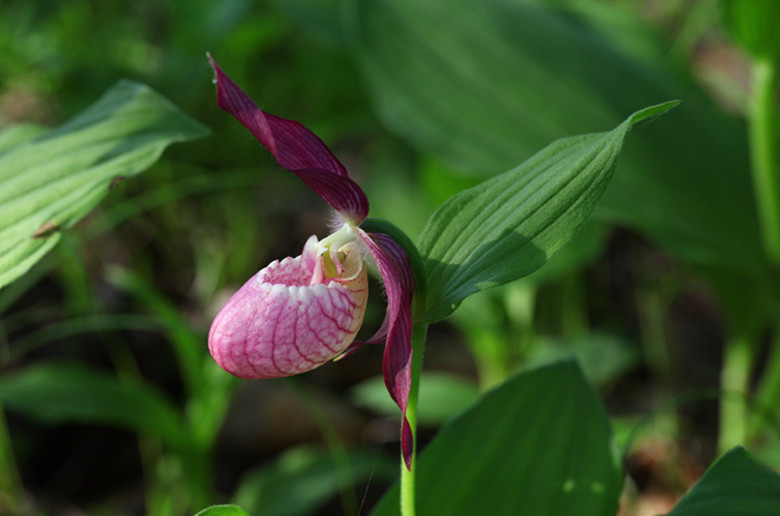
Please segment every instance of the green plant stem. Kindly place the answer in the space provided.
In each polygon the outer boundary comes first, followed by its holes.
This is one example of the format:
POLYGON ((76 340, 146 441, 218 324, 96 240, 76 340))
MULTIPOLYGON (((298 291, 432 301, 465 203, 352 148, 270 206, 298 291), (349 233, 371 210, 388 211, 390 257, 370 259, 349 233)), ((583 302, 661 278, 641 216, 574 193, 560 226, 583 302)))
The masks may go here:
POLYGON ((583 282, 578 272, 573 272, 567 274, 560 279, 561 289, 560 293, 561 297, 560 307, 561 313, 561 320, 560 324, 562 335, 565 340, 573 340, 588 333, 588 323, 586 314, 584 308, 586 306, 584 288, 583 282))
POLYGON ((23 493, 10 440, 5 421, 5 417, 1 405, 0 407, 0 513, 9 515, 21 513, 23 505, 23 493))
POLYGON ((285 378, 287 383, 294 391, 302 401, 313 418, 324 440, 335 465, 339 478, 342 513, 346 516, 358 515, 358 506, 354 491, 354 480, 346 447, 335 425, 322 408, 313 398, 310 392, 297 377, 285 378))
POLYGON ((771 343, 769 361, 763 374, 755 398, 755 403, 757 411, 750 429, 751 436, 756 434, 766 427, 767 423, 773 423, 773 421, 768 421, 765 415, 765 411, 772 413, 776 412, 776 408, 780 403, 780 328, 776 328, 774 337, 771 343))
POLYGON ((401 490, 400 503, 402 516, 414 516, 416 512, 415 497, 415 480, 417 447, 416 443, 417 423, 417 407, 419 392, 419 384, 422 368, 427 329, 428 324, 422 323, 414 324, 412 335, 412 345, 413 349, 411 371, 411 383, 406 415, 412 431, 413 439, 413 449, 411 469, 407 469, 402 456, 401 461, 401 490))
POLYGON ((771 262, 775 265, 780 265, 780 171, 777 166, 775 114, 775 97, 777 85, 777 70, 775 62, 769 58, 756 58, 752 64, 753 89, 748 117, 753 184, 756 197, 759 218, 765 250, 771 262))
POLYGON ((511 369, 510 346, 505 335, 500 335, 495 332, 474 330, 467 331, 468 341, 476 363, 481 391, 486 391, 504 381, 510 374, 511 369))
MULTIPOLYGON (((191 429, 189 436, 189 446, 179 452, 183 464, 189 497, 190 508, 204 507, 213 503, 215 499, 212 483, 212 452, 217 435, 222 425, 234 391, 238 383, 238 379, 226 373, 218 367, 211 357, 204 354, 201 358, 201 365, 197 374, 202 383, 202 388, 191 393, 185 409, 185 417, 191 429)), ((194 332, 190 338, 198 338, 194 332)), ((188 338, 184 333, 182 339, 188 338)))
MULTIPOLYGON (((139 433, 137 437, 146 492, 147 513, 163 516, 175 516, 175 509, 172 504, 171 489, 169 483, 161 481, 162 471, 161 465, 164 456, 162 442, 159 437, 139 433)), ((127 343, 124 339, 114 337, 105 348, 115 369, 119 382, 125 384, 132 382, 144 382, 138 365, 127 343)), ((97 318, 91 318, 83 323, 83 329, 101 335, 102 328, 95 322, 97 318)), ((110 318, 116 317, 110 314, 94 314, 99 317, 106 315, 110 318)), ((63 333, 60 328, 59 333, 63 333)))
POLYGON ((722 397, 720 401, 719 448, 722 453, 736 446, 744 444, 747 438, 748 422, 748 409, 746 401, 749 388, 750 374, 754 360, 754 351, 751 340, 745 334, 738 334, 726 342, 724 351, 721 378, 722 397))
POLYGON ((670 348, 666 334, 664 316, 669 304, 668 289, 660 289, 656 284, 647 288, 640 288, 636 293, 636 299, 639 315, 639 322, 642 348, 647 362, 651 370, 668 385, 675 376, 675 362, 670 355, 670 348))

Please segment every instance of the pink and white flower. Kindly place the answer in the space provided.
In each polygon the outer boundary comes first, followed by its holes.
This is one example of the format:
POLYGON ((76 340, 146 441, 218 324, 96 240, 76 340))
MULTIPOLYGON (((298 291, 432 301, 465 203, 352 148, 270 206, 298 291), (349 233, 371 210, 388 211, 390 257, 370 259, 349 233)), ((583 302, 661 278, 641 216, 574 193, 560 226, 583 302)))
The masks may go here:
POLYGON ((414 282, 408 258, 402 247, 388 234, 367 232, 359 227, 368 215, 368 201, 364 192, 348 175, 344 167, 316 135, 300 124, 263 112, 208 56, 216 75, 218 106, 238 119, 276 159, 281 166, 297 175, 335 210, 340 228, 320 242, 313 236, 307 241, 300 256, 273 262, 246 282, 227 303, 214 320, 209 335, 209 350, 219 365, 230 373, 243 378, 261 379, 290 376, 311 370, 364 344, 385 342, 383 372, 387 389, 403 413, 402 451, 406 464, 410 468, 413 446, 412 433, 406 415, 411 379, 411 305, 414 282), (376 334, 364 343, 353 342, 363 320, 368 291, 365 259, 372 260, 381 275, 387 295, 386 319, 376 334))

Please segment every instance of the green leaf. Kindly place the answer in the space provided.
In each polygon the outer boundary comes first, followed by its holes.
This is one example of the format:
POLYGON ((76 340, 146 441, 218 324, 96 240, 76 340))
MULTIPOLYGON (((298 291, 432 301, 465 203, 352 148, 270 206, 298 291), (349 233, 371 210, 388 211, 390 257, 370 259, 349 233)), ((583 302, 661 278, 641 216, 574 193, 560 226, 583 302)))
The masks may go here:
POLYGON ((364 0, 352 2, 352 40, 375 105, 385 124, 417 147, 435 155, 460 170, 486 176, 507 170, 558 138, 615 127, 625 115, 655 100, 681 98, 683 105, 627 146, 621 169, 597 210, 598 216, 639 231, 662 246, 694 264, 763 277, 766 272, 749 174, 745 126, 722 112, 669 55, 668 51, 649 27, 613 3, 566 1, 558 2, 487 0, 476 3, 466 0, 364 0))
POLYGON ((162 395, 152 388, 142 383, 119 379, 114 376, 83 365, 64 363, 51 363, 27 367, 20 371, 0 376, 0 403, 10 410, 15 410, 39 421, 50 424, 70 422, 99 423, 117 426, 160 438, 165 442, 175 447, 181 444, 188 431, 182 426, 176 410, 162 395))
POLYGON ((0 156, 8 149, 18 144, 36 137, 46 132, 46 129, 36 124, 19 123, 9 127, 0 132, 0 156))
POLYGON ((464 298, 478 291, 504 284, 529 274, 543 265, 548 258, 572 237, 593 210, 612 179, 626 134, 634 124, 662 114, 679 103, 672 101, 636 112, 611 132, 566 138, 555 142, 516 168, 451 197, 432 216, 420 237, 419 249, 425 260, 428 280, 427 319, 433 321, 448 316, 464 298))
POLYGON ((524 279, 534 285, 540 285, 555 280, 579 270, 583 267, 593 263, 598 259, 607 240, 608 231, 604 224, 591 217, 583 225, 573 237, 539 269, 524 279))
POLYGON ((764 516, 780 514, 780 475, 757 463, 743 447, 737 447, 727 452, 714 463, 710 467, 688 493, 683 498, 668 516, 764 516))
POLYGON ((0 142, 14 140, 0 155, 0 288, 20 277, 58 242, 61 231, 74 225, 110 192, 113 181, 136 175, 154 163, 169 144, 202 136, 207 133, 206 128, 186 116, 168 101, 144 85, 128 81, 120 81, 94 104, 78 116, 54 130, 32 139, 16 130, 12 135, 0 138, 0 142))
MULTIPOLYGON (((418 421, 425 425, 440 425, 461 412, 477 401, 479 397, 479 390, 476 385, 460 377, 451 374, 436 372, 424 372, 420 381, 420 389, 418 403, 418 421)), ((358 406, 369 408, 383 415, 394 416, 398 415, 398 408, 394 401, 388 396, 383 377, 377 376, 360 383, 351 389, 351 396, 358 406)))
MULTIPOLYGON (((603 407, 575 363, 568 361, 520 374, 485 395, 477 405, 443 427, 419 458, 416 473, 417 513, 427 515, 476 515, 615 516, 621 485, 620 467, 613 453, 609 424, 603 407)), ((381 516, 398 515, 398 488, 397 484, 383 499, 372 514, 381 516)))
POLYGON ((340 471, 328 451, 307 446, 290 450, 280 457, 274 464, 252 471, 245 476, 234 497, 235 502, 244 507, 252 514, 267 516, 292 516, 312 514, 324 503, 338 493, 346 474, 353 485, 369 481, 386 481, 395 479, 398 475, 397 460, 366 450, 352 450, 347 453, 349 464, 349 471, 340 471))
POLYGON ((241 508, 235 505, 216 505, 207 508, 197 513, 195 516, 249 516, 249 514, 241 508))

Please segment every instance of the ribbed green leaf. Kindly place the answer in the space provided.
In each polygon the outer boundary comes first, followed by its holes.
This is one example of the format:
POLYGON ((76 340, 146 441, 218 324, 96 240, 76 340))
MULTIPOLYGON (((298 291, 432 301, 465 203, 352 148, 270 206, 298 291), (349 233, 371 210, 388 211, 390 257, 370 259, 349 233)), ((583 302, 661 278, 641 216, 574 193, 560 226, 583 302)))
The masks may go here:
POLYGON ((0 376, 0 402, 6 409, 20 412, 45 423, 61 423, 70 422, 101 423, 117 426, 157 437, 174 447, 181 444, 188 431, 181 424, 176 409, 160 394, 149 386, 140 383, 120 380, 115 376, 78 364, 58 363, 32 366, 17 372, 0 376))
POLYGON ((684 103, 661 124, 657 124, 626 148, 622 168, 597 210, 600 216, 635 229, 692 263, 761 277, 766 273, 749 175, 745 129, 738 121, 723 114, 680 68, 648 27, 611 3, 573 1, 362 0, 353 2, 353 42, 377 109, 387 125, 414 145, 441 158, 458 170, 491 176, 515 166, 555 139, 616 126, 624 115, 653 102, 677 97, 684 103))
POLYGON ((36 124, 17 124, 9 127, 0 132, 0 156, 9 149, 25 141, 41 135, 46 132, 46 129, 36 124))
POLYGON ((0 288, 21 276, 58 242, 61 230, 71 227, 109 193, 113 181, 136 175, 151 165, 169 144, 202 136, 207 132, 205 127, 190 119, 169 102, 146 86, 128 81, 120 81, 92 106, 75 118, 44 135, 29 139, 30 131, 13 130, 10 136, 0 137, 0 143, 10 141, 0 156, 0 288))
POLYGON ((449 315, 465 297, 478 291, 503 284, 529 274, 538 268, 573 235, 591 213, 610 182, 627 132, 635 123, 663 113, 678 103, 674 101, 638 111, 611 132, 566 138, 555 142, 516 168, 453 196, 434 213, 420 236, 419 249, 425 261, 428 280, 427 319, 434 321, 449 315))
MULTIPOLYGON (((419 458, 417 469, 417 514, 445 516, 468 515, 511 516, 524 515, 565 516, 614 516, 621 487, 620 467, 612 454, 609 422, 597 397, 574 362, 562 362, 518 375, 484 396, 476 405, 443 427, 419 458)), ((372 514, 379 516, 398 515, 398 486, 388 492, 372 514)))
POLYGON ((726 453, 710 466, 703 476, 685 496, 668 516, 766 516, 780 514, 780 475, 757 463, 743 447, 737 447, 726 453))

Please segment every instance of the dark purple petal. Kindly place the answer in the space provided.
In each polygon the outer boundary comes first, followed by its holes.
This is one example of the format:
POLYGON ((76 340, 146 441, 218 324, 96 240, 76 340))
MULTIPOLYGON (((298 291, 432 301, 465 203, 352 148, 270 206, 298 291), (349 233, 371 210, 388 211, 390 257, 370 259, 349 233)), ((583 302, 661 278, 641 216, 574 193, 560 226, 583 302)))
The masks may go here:
POLYGON ((261 110, 221 69, 209 54, 208 57, 216 74, 218 106, 238 119, 276 159, 281 166, 297 175, 347 220, 356 225, 366 218, 368 211, 368 202, 364 192, 356 183, 349 178, 345 168, 318 137, 300 123, 274 116, 261 110))
POLYGON ((411 382, 412 347, 411 342, 412 323, 411 306, 414 282, 408 258, 404 250, 390 236, 380 233, 367 233, 359 229, 358 234, 377 266, 384 282, 388 300, 387 316, 380 331, 369 342, 386 330, 386 343, 383 362, 383 372, 386 386, 391 396, 402 411, 403 420, 401 444, 403 457, 406 464, 410 470, 413 451, 413 436, 406 414, 411 382))
POLYGON ((346 176, 337 176, 319 169, 307 169, 303 170, 291 170, 329 204, 332 208, 353 225, 358 225, 368 216, 368 203, 365 193, 353 180, 346 176))
POLYGON ((372 337, 364 341, 355 341, 339 356, 337 360, 340 360, 352 354, 367 345, 373 345, 385 343, 388 334, 389 316, 389 312, 388 310, 380 327, 372 337))

